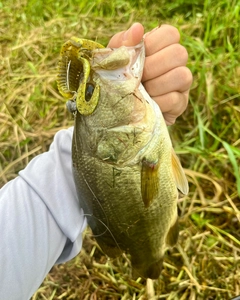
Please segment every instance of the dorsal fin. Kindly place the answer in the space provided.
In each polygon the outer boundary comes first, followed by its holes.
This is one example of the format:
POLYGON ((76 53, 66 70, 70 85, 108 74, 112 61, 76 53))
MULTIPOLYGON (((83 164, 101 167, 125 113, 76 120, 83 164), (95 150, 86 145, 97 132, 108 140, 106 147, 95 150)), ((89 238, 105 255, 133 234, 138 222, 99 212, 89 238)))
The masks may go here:
POLYGON ((173 147, 172 149, 172 167, 174 176, 176 183, 177 188, 184 194, 188 194, 189 188, 187 179, 183 169, 179 160, 179 159, 174 151, 173 147))

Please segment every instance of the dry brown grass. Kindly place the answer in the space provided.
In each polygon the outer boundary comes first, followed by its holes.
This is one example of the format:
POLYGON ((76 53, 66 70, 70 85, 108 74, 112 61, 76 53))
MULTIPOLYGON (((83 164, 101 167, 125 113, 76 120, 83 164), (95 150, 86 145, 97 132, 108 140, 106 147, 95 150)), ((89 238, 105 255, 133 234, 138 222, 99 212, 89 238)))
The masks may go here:
POLYGON ((83 249, 77 257, 68 263, 54 267, 32 299, 36 300, 47 299, 81 300, 94 299, 154 299, 195 300, 227 299, 240 294, 240 229, 239 174, 240 141, 239 136, 240 129, 239 102, 240 94, 239 49, 240 32, 236 25, 239 16, 236 1, 229 2, 209 3, 209 7, 200 4, 183 6, 176 1, 156 10, 156 5, 146 10, 151 5, 145 0, 141 8, 138 3, 119 1, 109 8, 108 2, 99 1, 95 9, 92 3, 86 5, 86 9, 77 9, 74 1, 57 6, 50 1, 48 6, 34 14, 34 1, 10 2, 0 10, 0 73, 1 77, 0 90, 0 186, 15 177, 19 170, 25 167, 31 158, 48 149, 54 135, 60 129, 72 125, 72 120, 66 110, 64 101, 57 91, 56 82, 56 69, 60 48, 63 42, 73 35, 95 39, 105 44, 113 33, 127 28, 134 20, 142 21, 148 30, 159 23, 159 18, 165 16, 169 23, 176 24, 183 33, 183 42, 188 49, 190 56, 189 65, 195 77, 191 95, 191 104, 188 110, 171 130, 176 148, 182 159, 190 184, 190 194, 179 201, 179 210, 181 231, 178 246, 167 252, 162 275, 155 281, 139 279, 135 281, 131 279, 129 259, 125 255, 114 261, 109 261, 99 248, 89 230, 85 233, 83 249), (151 24, 149 14, 155 20, 151 24))
POLYGON ((230 299, 233 295, 240 294, 240 288, 239 250, 240 242, 238 238, 240 232, 232 234, 228 232, 230 227, 238 228, 240 216, 240 211, 228 196, 224 195, 223 189, 219 183, 206 175, 188 170, 185 170, 191 183, 192 190, 187 197, 180 199, 179 206, 181 231, 178 245, 166 253, 163 272, 159 280, 150 280, 146 281, 140 278, 136 281, 131 280, 131 266, 126 255, 114 261, 110 260, 102 253, 91 234, 90 230, 86 231, 84 240, 83 251, 72 261, 60 266, 55 266, 33 299, 166 299, 230 299), (204 185, 212 190, 213 197, 209 199, 203 189, 203 183, 199 183, 200 179, 205 181, 204 185))

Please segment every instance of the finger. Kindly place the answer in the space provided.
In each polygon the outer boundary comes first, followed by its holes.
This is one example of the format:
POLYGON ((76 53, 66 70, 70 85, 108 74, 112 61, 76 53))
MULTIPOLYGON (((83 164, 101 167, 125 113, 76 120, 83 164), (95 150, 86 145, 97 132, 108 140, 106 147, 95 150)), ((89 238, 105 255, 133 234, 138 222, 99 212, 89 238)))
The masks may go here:
POLYGON ((122 46, 122 45, 127 46, 134 46, 138 44, 142 40, 144 33, 144 29, 141 23, 134 23, 127 31, 123 31, 118 33, 113 36, 109 42, 108 47, 115 48, 122 46))
POLYGON ((159 106, 162 112, 167 125, 171 125, 175 123, 177 117, 181 115, 186 109, 188 104, 189 90, 186 91, 182 93, 177 92, 173 92, 163 95, 157 97, 153 97, 153 98, 159 106))
POLYGON ((146 56, 149 56, 168 46, 172 44, 179 43, 180 37, 179 31, 174 27, 170 25, 162 25, 159 27, 154 29, 145 35, 146 56))
POLYGON ((183 92, 189 89, 192 83, 192 74, 190 70, 186 67, 185 66, 181 66, 173 69, 159 77, 154 78, 145 82, 144 81, 144 85, 151 97, 154 97, 166 94, 170 92, 178 91, 179 92, 183 92))
POLYGON ((144 82, 146 81, 162 75, 173 69, 177 67, 184 66, 186 65, 188 58, 188 54, 186 48, 179 44, 173 44, 169 46, 154 54, 150 56, 146 57, 145 62, 142 80, 144 82))

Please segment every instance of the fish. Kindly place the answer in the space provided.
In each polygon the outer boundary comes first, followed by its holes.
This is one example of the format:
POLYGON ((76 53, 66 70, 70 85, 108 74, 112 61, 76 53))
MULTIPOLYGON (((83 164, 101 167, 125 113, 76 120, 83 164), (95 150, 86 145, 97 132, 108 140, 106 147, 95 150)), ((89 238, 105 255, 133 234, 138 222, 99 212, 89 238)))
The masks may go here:
POLYGON ((180 193, 188 194, 188 182, 178 157, 174 151, 169 133, 162 113, 159 107, 147 92, 141 82, 145 58, 144 39, 137 45, 132 47, 106 48, 97 42, 73 37, 62 46, 58 68, 57 82, 59 90, 64 97, 68 99, 67 106, 69 110, 74 116, 74 129, 72 143, 72 167, 78 198, 93 234, 104 253, 111 258, 115 258, 125 253, 131 257, 132 275, 135 279, 139 277, 156 279, 160 276, 163 266, 164 254, 168 247, 173 247, 177 242, 179 233, 177 204, 180 193))

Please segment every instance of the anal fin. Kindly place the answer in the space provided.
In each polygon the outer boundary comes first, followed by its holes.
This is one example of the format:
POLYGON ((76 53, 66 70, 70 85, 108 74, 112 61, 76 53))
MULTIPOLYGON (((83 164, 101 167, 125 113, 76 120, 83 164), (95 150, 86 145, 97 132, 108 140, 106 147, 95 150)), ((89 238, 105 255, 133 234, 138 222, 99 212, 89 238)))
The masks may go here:
POLYGON ((173 247, 177 242, 179 234, 179 231, 178 218, 177 218, 173 226, 170 228, 166 238, 166 243, 171 247, 173 247))

